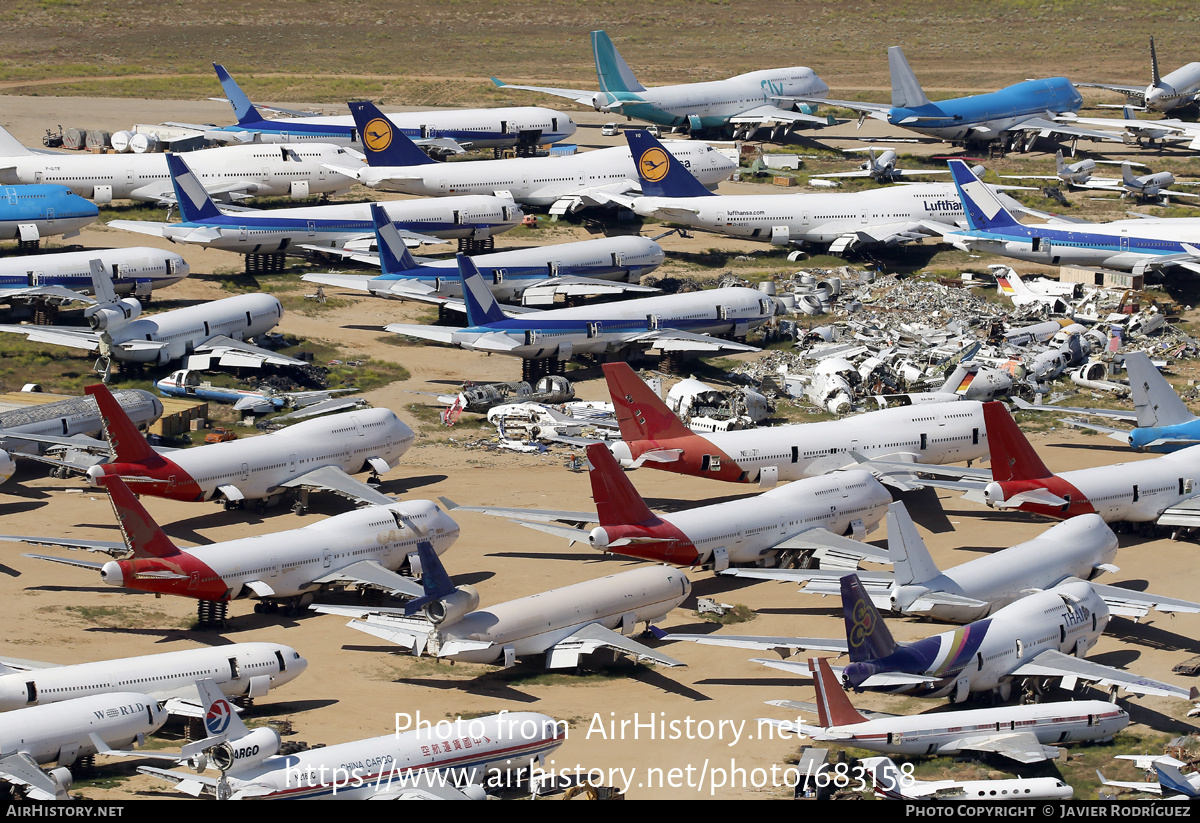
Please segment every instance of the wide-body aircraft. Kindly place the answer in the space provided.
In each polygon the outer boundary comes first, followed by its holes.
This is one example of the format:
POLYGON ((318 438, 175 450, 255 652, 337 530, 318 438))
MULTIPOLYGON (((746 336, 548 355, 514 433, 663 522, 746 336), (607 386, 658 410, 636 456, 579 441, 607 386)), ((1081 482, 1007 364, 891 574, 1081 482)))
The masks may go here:
POLYGON ((1093 83, 1075 83, 1079 87, 1100 88, 1125 94, 1130 105, 1139 105, 1152 111, 1165 112, 1187 106, 1195 102, 1200 94, 1200 62, 1191 62, 1165 75, 1160 73, 1154 37, 1150 36, 1151 82, 1146 86, 1093 83))
POLYGON ((94 293, 90 262, 98 259, 102 267, 110 272, 114 293, 122 295, 131 295, 143 301, 150 299, 153 291, 180 282, 190 274, 190 266, 179 254, 151 247, 133 247, 11 257, 0 259, 0 303, 42 303, 57 305, 75 302, 89 303, 94 302, 80 296, 94 293))
MULTIPOLYGON (((0 240, 16 240, 34 247, 41 238, 61 235, 64 239, 77 236, 82 228, 94 222, 98 217, 98 206, 73 193, 67 186, 55 184, 7 185, 0 189, 0 240)), ((0 181, 5 173, 0 167, 0 181)))

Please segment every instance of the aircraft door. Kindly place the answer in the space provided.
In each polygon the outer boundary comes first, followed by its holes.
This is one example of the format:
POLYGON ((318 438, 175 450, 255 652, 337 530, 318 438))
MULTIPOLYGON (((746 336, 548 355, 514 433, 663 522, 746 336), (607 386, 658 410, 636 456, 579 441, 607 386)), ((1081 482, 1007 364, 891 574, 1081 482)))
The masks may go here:
POLYGON ((957 678, 955 685, 954 693, 952 699, 952 703, 962 703, 968 699, 970 692, 970 679, 968 675, 964 674, 957 678))
POLYGON ((928 437, 926 433, 920 433, 920 444, 919 448, 923 451, 928 449, 928 437))
POLYGON ((37 703, 37 689, 35 681, 26 681, 27 703, 31 705, 37 703))
POLYGON ((773 226, 771 230, 771 243, 774 245, 788 245, 790 242, 790 229, 788 225, 782 226, 773 226))
POLYGON ((289 455, 289 471, 295 472, 297 468, 297 456, 294 452, 289 455))
POLYGON ((243 462, 241 465, 241 481, 248 481, 250 478, 250 471, 248 463, 243 462))
POLYGON ((589 322, 587 326, 587 334, 588 338, 598 338, 602 333, 602 323, 598 322, 589 322))
POLYGON ((315 221, 307 221, 307 233, 310 238, 316 236, 316 230, 315 221))
POLYGON ((658 315, 650 314, 647 317, 647 331, 653 331, 658 330, 660 326, 660 319, 658 315))
POLYGON ((331 567, 332 561, 332 553, 330 549, 324 548, 322 551, 322 557, 323 567, 327 569, 331 567))
POLYGON ((264 182, 268 182, 271 178, 271 168, 268 166, 263 166, 261 172, 261 177, 264 182))

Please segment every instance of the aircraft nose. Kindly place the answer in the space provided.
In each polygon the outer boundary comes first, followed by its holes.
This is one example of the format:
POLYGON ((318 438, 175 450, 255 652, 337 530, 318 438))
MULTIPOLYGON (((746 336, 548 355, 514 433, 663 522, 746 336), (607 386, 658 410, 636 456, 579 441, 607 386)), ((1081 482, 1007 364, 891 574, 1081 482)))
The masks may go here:
POLYGON ((101 576, 102 580, 105 584, 117 587, 124 586, 123 571, 118 561, 109 561, 102 566, 101 571, 101 576))

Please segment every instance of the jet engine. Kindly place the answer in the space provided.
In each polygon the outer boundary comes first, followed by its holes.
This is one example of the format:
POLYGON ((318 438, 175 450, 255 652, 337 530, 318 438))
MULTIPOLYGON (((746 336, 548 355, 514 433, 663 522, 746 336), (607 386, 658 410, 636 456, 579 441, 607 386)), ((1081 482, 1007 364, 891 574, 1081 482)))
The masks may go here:
POLYGON ((136 298, 126 298, 108 306, 97 306, 89 308, 85 313, 92 329, 96 331, 111 330, 137 318, 140 314, 142 309, 141 303, 136 298))
POLYGON ((238 739, 220 744, 210 751, 210 758, 213 765, 222 772, 241 771, 248 767, 253 766, 278 753, 280 745, 280 735, 273 729, 263 727, 251 731, 246 735, 238 739))
POLYGON ((454 592, 444 597, 429 603, 423 609, 426 618, 434 625, 448 625, 458 621, 478 607, 480 600, 477 590, 473 586, 465 585, 456 588, 454 592))

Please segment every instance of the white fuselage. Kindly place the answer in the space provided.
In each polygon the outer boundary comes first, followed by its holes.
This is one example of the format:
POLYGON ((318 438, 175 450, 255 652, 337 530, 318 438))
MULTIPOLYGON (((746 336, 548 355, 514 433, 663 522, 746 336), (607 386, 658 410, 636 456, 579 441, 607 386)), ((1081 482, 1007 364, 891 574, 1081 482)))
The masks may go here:
POLYGON ((688 124, 702 128, 723 126, 730 118, 762 106, 781 106, 777 97, 801 97, 820 96, 828 93, 828 86, 808 67, 791 67, 754 71, 723 80, 655 87, 638 92, 617 92, 613 96, 600 91, 593 99, 599 111, 618 113, 659 124, 672 126, 688 124))
POLYGON ((275 643, 240 643, 231 645, 77 664, 28 669, 0 675, 0 711, 9 711, 35 705, 45 705, 92 695, 137 689, 154 698, 166 700, 195 685, 198 679, 209 678, 227 695, 256 697, 295 678, 305 670, 308 662, 290 647, 275 643))
MULTIPOLYGON (((508 191, 518 203, 537 206, 550 206, 562 199, 608 187, 619 194, 638 182, 637 172, 628 147, 612 147, 564 157, 507 159, 397 167, 372 167, 360 172, 360 180, 368 186, 416 195, 435 196, 485 194, 508 191)), ((736 170, 737 164, 706 144, 687 141, 667 141, 663 146, 703 184, 711 188, 736 170)))
POLYGON ((151 362, 162 365, 191 353, 195 347, 216 336, 223 336, 238 340, 250 339, 273 329, 282 318, 283 310, 278 298, 265 294, 246 294, 140 318, 110 331, 112 354, 118 360, 137 362, 151 362), (141 346, 143 342, 160 343, 158 347, 141 346))
POLYGON ((121 691, 69 700, 50 705, 25 708, 0 715, 0 748, 6 754, 24 752, 41 764, 57 762, 68 767, 75 759, 97 753, 97 748, 89 736, 93 733, 111 748, 125 748, 140 736, 153 733, 167 721, 168 713, 160 707, 157 700, 142 693, 121 691))
POLYGON ((186 278, 190 272, 189 264, 178 254, 150 247, 129 248, 33 255, 0 259, 0 298, 4 298, 6 290, 19 290, 51 285, 60 286, 85 294, 94 293, 89 261, 97 258, 112 278, 115 292, 143 297, 150 295, 152 290, 172 285, 186 278))
MULTIPOLYGON (((32 404, 28 407, 0 412, 0 443, 4 448, 40 454, 42 449, 35 441, 24 441, 18 436, 22 434, 55 437, 69 437, 80 434, 90 436, 99 435, 103 429, 102 419, 94 399, 90 397, 79 397, 42 404, 32 404)), ((162 402, 147 391, 134 389, 120 389, 113 391, 114 398, 136 426, 141 428, 157 420, 163 412, 162 402)))
POLYGON ((1148 86, 1145 92, 1145 103, 1147 108, 1163 112, 1188 105, 1195 101, 1200 90, 1200 63, 1192 62, 1181 67, 1160 78, 1160 83, 1148 86))
MULTIPOLYGON (((231 192, 248 196, 287 196, 304 199, 311 195, 340 193, 350 188, 354 181, 326 168, 324 164, 351 165, 354 159, 342 148, 327 143, 302 145, 275 146, 255 145, 230 146, 187 152, 187 163, 206 188, 216 194, 231 192)), ((133 199, 157 202, 171 193, 171 182, 165 154, 30 154, 5 157, 0 164, 0 183, 54 183, 67 186, 75 193, 103 204, 115 199, 133 199)))

